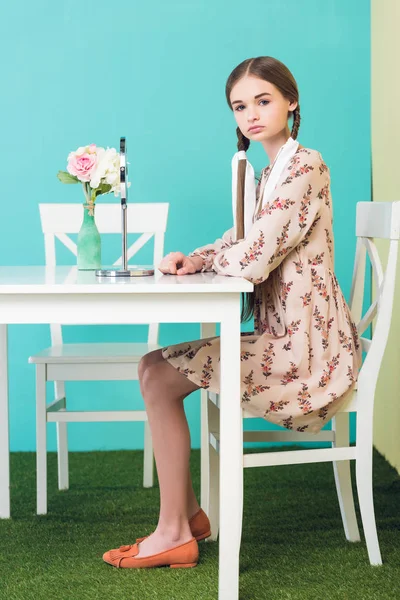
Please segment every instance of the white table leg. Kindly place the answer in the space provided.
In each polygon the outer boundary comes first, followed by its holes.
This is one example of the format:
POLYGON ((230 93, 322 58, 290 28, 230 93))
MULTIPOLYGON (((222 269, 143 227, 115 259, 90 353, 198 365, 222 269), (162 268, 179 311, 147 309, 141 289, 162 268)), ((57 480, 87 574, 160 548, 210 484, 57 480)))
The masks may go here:
POLYGON ((224 298, 225 315, 221 325, 221 365, 220 432, 220 522, 219 545, 219 600, 239 600, 239 553, 240 549, 243 502, 243 436, 242 413, 240 401, 240 294, 233 294, 224 298))
POLYGON ((8 391, 8 362, 7 325, 0 323, 0 518, 10 518, 10 476, 9 453, 9 414, 8 391))
MULTIPOLYGON (((208 394, 206 389, 202 388, 200 392, 201 398, 200 416, 201 432, 201 436, 200 440, 201 446, 201 497, 200 506, 207 513, 209 498, 209 442, 208 419, 208 394)), ((206 338, 216 336, 216 325, 213 323, 202 323, 201 325, 200 338, 206 338)))

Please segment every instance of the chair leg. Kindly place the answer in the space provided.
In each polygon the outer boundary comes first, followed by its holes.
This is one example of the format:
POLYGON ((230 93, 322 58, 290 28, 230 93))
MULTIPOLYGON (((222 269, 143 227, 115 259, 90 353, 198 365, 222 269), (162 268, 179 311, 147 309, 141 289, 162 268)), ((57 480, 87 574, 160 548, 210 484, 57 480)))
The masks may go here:
POLYGON ((36 474, 37 482, 37 515, 47 514, 47 440, 46 433, 47 425, 46 402, 46 365, 37 363, 36 368, 36 464, 37 470, 36 474))
MULTIPOLYGON (((345 534, 347 541, 356 542, 360 541, 360 535, 358 527, 353 495, 351 479, 350 461, 333 461, 333 467, 336 487, 345 534)), ((337 413, 332 422, 332 428, 335 432, 335 438, 334 447, 344 447, 349 446, 349 413, 337 413)))
MULTIPOLYGON (((207 390, 203 388, 200 391, 200 411, 201 415, 200 419, 201 435, 200 439, 201 449, 201 468, 200 477, 201 481, 200 490, 200 506, 208 515, 209 499, 209 475, 209 430, 208 407, 209 396, 207 390)), ((200 329, 201 337, 202 339, 212 337, 216 335, 216 323, 201 323, 200 329)))
POLYGON ((149 423, 145 420, 144 429, 144 456, 143 479, 143 487, 148 488, 153 487, 154 483, 154 468, 153 447, 151 433, 149 423))
MULTIPOLYGON (((208 450, 208 493, 207 502, 205 506, 205 511, 210 519, 211 527, 211 536, 207 541, 217 541, 219 532, 219 514, 220 500, 219 496, 220 486, 220 473, 219 452, 208 442, 209 449, 208 450)), ((219 409, 213 404, 211 400, 207 400, 208 404, 207 412, 208 422, 208 431, 219 435, 219 409)))
POLYGON ((57 438, 57 445, 58 467, 58 490, 65 490, 69 489, 69 467, 68 444, 68 439, 67 422, 56 422, 57 438))
POLYGON ((201 397, 201 416, 200 420, 201 430, 201 471, 200 506, 207 514, 209 503, 209 478, 210 474, 209 463, 209 436, 208 413, 208 391, 202 388, 200 393, 201 397))
POLYGON ((369 559, 371 565, 382 565, 382 560, 377 533, 373 497, 373 491, 372 468, 373 461, 372 456, 373 443, 372 422, 372 415, 364 414, 360 411, 357 415, 358 422, 357 427, 356 471, 356 479, 360 510, 369 559))
MULTIPOLYGON (((56 422, 57 450, 58 472, 58 490, 65 490, 69 488, 68 441, 67 422, 56 422)), ((61 381, 54 381, 54 390, 55 398, 60 405, 58 412, 66 411, 66 399, 65 382, 61 381)))
POLYGON ((207 541, 215 541, 218 539, 219 529, 219 508, 220 504, 219 497, 219 477, 220 473, 219 464, 219 454, 210 444, 209 453, 209 474, 210 478, 209 499, 207 511, 211 526, 211 536, 207 541))

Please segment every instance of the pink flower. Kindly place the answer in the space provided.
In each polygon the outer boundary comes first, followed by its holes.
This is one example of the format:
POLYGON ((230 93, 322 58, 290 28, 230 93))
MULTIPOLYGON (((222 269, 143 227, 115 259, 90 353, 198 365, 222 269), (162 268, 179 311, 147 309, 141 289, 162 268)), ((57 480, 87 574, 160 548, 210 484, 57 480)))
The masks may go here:
POLYGON ((89 182, 97 162, 97 148, 94 143, 89 146, 78 148, 75 152, 71 152, 68 157, 67 171, 78 178, 82 182, 89 182))

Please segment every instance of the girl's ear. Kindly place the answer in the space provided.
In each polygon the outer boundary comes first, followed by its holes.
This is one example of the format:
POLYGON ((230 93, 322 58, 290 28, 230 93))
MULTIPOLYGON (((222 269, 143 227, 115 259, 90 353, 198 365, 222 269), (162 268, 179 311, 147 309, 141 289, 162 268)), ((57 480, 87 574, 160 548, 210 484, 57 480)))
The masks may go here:
POLYGON ((294 111, 297 107, 298 106, 298 102, 296 101, 290 103, 288 108, 290 111, 294 111))

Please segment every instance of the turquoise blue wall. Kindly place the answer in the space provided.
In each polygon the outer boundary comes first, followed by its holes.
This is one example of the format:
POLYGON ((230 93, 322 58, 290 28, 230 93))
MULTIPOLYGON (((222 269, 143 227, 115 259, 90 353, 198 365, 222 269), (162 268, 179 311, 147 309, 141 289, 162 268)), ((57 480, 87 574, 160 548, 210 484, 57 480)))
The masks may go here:
MULTIPOLYGON (((272 55, 288 64, 299 84, 302 121, 299 139, 304 146, 319 149, 331 170, 334 207, 337 276, 347 298, 349 293, 354 247, 355 202, 370 199, 370 6, 362 0, 304 0, 254 0, 250 5, 236 0, 142 3, 120 0, 113 5, 102 0, 24 1, 2 7, 3 31, 0 42, 2 60, 0 108, 3 119, 1 148, 2 182, 0 265, 43 265, 44 251, 37 202, 81 202, 81 189, 62 185, 56 178, 57 170, 65 168, 68 151, 89 143, 115 147, 121 135, 127 135, 132 185, 130 201, 171 203, 165 250, 189 251, 216 238, 230 226, 230 160, 236 149, 235 121, 224 99, 224 84, 231 70, 246 57, 272 55)), ((35 449, 34 366, 27 363, 28 356, 49 345, 49 327, 44 326, 13 326, 9 327, 11 440, 12 451, 35 449)), ((142 448, 142 424, 70 424, 70 448, 74 450, 142 448)), ((72 383, 66 387, 71 409, 142 406, 137 383, 100 383, 72 383)), ((67 329, 65 340, 145 340, 145 328, 80 327, 67 329)), ((161 325, 161 343, 166 345, 199 337, 197 325, 161 325)), ((199 393, 185 400, 194 448, 199 446, 199 393)), ((269 163, 261 145, 247 152, 257 170, 269 163)), ((118 238, 106 243, 104 261, 111 261, 119 248, 118 238)), ((62 264, 72 264, 73 258, 65 249, 60 255, 62 264)), ((49 427, 49 449, 55 450, 54 426, 49 427)), ((149 255, 145 252, 138 259, 147 263, 149 255)))

